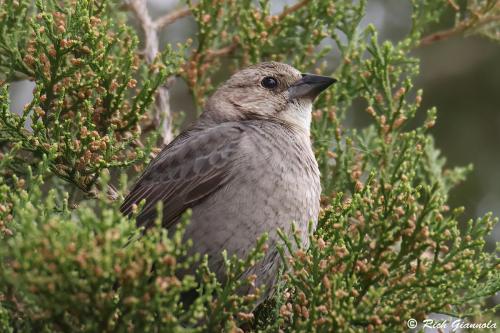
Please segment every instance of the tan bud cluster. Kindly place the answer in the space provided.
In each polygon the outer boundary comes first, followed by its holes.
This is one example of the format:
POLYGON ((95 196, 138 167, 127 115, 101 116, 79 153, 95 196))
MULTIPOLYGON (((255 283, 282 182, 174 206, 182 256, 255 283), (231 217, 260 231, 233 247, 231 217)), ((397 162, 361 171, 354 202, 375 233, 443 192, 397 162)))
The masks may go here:
POLYGON ((322 119, 323 112, 321 110, 317 110, 312 113, 312 118, 316 121, 318 121, 322 119))
POLYGON ((330 17, 331 16, 335 13, 336 7, 334 3, 332 2, 330 2, 327 8, 327 13, 330 17))
POLYGON ((428 238, 430 234, 428 226, 424 226, 424 228, 423 226, 420 232, 421 237, 425 239, 427 239, 428 238))
POLYGON ((304 250, 300 249, 298 249, 295 253, 295 257, 302 261, 305 261, 307 258, 306 252, 304 250))
POLYGON ((34 111, 37 115, 39 117, 44 117, 46 113, 45 114, 45 110, 44 112, 43 109, 39 107, 36 107, 34 110, 34 111))
POLYGON ((289 303, 283 304, 280 308, 280 316, 285 317, 290 317, 292 316, 292 312, 293 308, 291 303, 287 302, 289 303))
POLYGON ((445 245, 441 245, 439 250, 440 250, 441 253, 446 254, 449 252, 449 247, 445 245))
POLYGON ((58 26, 65 26, 66 24, 66 16, 64 13, 60 12, 55 12, 51 15, 53 15, 54 21, 57 27, 58 26))
POLYGON ((325 275, 322 280, 323 286, 328 290, 332 289, 331 288, 331 283, 327 275, 325 275))
POLYGON ((405 116, 401 116, 399 117, 394 121, 393 128, 396 129, 400 127, 407 119, 405 116))
POLYGON ((451 238, 451 234, 450 230, 446 229, 445 231, 444 229, 443 236, 446 238, 444 239, 449 239, 451 238))
POLYGON ((132 79, 128 82, 127 86, 130 88, 135 88, 137 84, 137 80, 133 79, 132 79))
POLYGON ((398 89, 394 95, 393 98, 396 100, 400 99, 406 92, 406 88, 402 87, 398 89))
POLYGON ((319 268, 322 270, 325 270, 326 269, 328 265, 328 261, 324 259, 320 260, 319 264, 319 268))
POLYGON ((320 250, 324 250, 326 246, 326 242, 322 239, 324 238, 319 238, 317 242, 318 246, 318 247, 320 250))
POLYGON ((89 132, 86 126, 82 126, 80 130, 80 137, 82 138, 86 138, 88 136, 89 132))
POLYGON ((381 115, 379 119, 379 121, 381 125, 385 125, 386 123, 386 117, 385 115, 381 115))
POLYGON ((23 188, 25 184, 25 180, 21 178, 22 179, 18 179, 16 183, 16 187, 19 189, 22 189, 23 188))
POLYGON ((336 113, 337 109, 334 107, 332 107, 328 110, 327 114, 329 121, 334 122, 336 121, 337 117, 336 118, 336 113))
POLYGON ((447 264, 443 265, 443 269, 446 271, 450 271, 453 270, 454 266, 455 265, 451 262, 448 262, 450 263, 445 263, 447 264))
POLYGON ((343 258, 349 254, 349 252, 345 246, 334 246, 335 257, 336 256, 338 258, 343 258))
POLYGON ((304 306, 302 306, 301 309, 300 314, 301 312, 302 317, 306 318, 305 319, 309 318, 309 313, 308 309, 304 306))
POLYGON ((429 129, 435 126, 435 120, 430 120, 425 123, 425 127, 429 129))
POLYGON ((395 213, 398 216, 396 217, 401 217, 405 215, 406 212, 405 211, 403 208, 404 207, 399 206, 394 209, 395 213))
POLYGON ((422 101, 422 97, 421 95, 417 95, 415 99, 415 104, 416 102, 417 107, 420 106, 420 105, 422 101))
POLYGON ((173 267, 176 265, 176 258, 170 255, 167 255, 162 258, 162 263, 166 265, 166 266, 173 267))
POLYGON ((91 24, 94 26, 99 26, 101 23, 101 19, 94 16, 93 15, 90 19, 91 24))
POLYGON ((351 177, 353 180, 357 180, 361 177, 362 173, 361 169, 359 168, 357 168, 351 171, 351 177))
POLYGON ((376 116, 376 113, 373 107, 372 106, 368 106, 370 107, 367 107, 365 111, 369 114, 374 117, 376 116))
POLYGON ((258 21, 260 21, 261 17, 261 12, 257 10, 254 10, 252 13, 253 18, 258 21))
POLYGON ((91 151, 94 151, 105 150, 107 146, 106 144, 107 143, 102 140, 97 140, 99 141, 95 141, 91 142, 89 147, 91 151))
POLYGON ((201 19, 202 22, 206 24, 206 23, 210 22, 211 18, 211 15, 209 14, 204 14, 201 19))
POLYGON ((316 306, 316 310, 320 313, 323 313, 324 314, 328 313, 328 310, 326 306, 325 305, 321 305, 317 307, 316 306))
POLYGON ((253 319, 254 318, 254 314, 250 312, 250 313, 243 312, 239 312, 238 311, 237 316, 240 320, 247 321, 249 321, 253 319))
POLYGON ((355 191, 358 192, 362 191, 364 187, 364 185, 361 181, 357 180, 355 183, 355 191))
POLYGON ((32 55, 28 54, 23 58, 23 60, 27 65, 31 67, 35 62, 35 58, 32 55))
POLYGON ((334 159, 338 157, 336 153, 332 151, 328 151, 327 154, 328 157, 332 159, 334 159))
POLYGON ((308 303, 307 297, 306 296, 304 292, 300 291, 298 294, 299 302, 301 305, 307 305, 308 303))
POLYGON ((388 275, 389 277, 389 265, 385 262, 380 265, 379 270, 381 274, 387 277, 388 275))
POLYGON ((50 45, 48 49, 48 54, 52 57, 54 57, 52 58, 56 57, 57 53, 54 47, 54 45, 50 45))
POLYGON ((382 325, 383 322, 382 321, 379 316, 375 315, 374 315, 370 317, 370 321, 375 325, 377 326, 382 325))
POLYGON ((119 85, 116 79, 113 79, 110 85, 109 90, 111 92, 117 91, 115 90, 117 89, 119 85))
POLYGON ((368 266, 364 261, 359 260, 357 261, 356 262, 356 270, 360 271, 365 273, 369 271, 369 267, 368 266))
POLYGON ((82 59, 78 58, 74 58, 70 60, 71 64, 75 66, 79 66, 83 63, 82 59))

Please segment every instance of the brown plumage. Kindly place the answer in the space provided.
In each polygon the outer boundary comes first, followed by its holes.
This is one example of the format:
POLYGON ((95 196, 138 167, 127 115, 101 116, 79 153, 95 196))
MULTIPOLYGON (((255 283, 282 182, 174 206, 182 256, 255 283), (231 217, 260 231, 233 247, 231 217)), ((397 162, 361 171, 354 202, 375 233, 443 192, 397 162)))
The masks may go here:
POLYGON ((265 284, 269 293, 276 275, 279 261, 275 244, 278 240, 277 228, 289 233, 294 222, 301 231, 303 243, 307 243, 307 226, 309 221, 316 223, 319 210, 320 185, 318 168, 312 150, 309 136, 312 102, 315 96, 335 81, 330 78, 312 75, 303 75, 292 67, 285 64, 272 62, 255 65, 236 73, 214 93, 208 101, 200 119, 168 145, 150 164, 126 198, 121 208, 122 212, 127 215, 131 213, 133 205, 145 200, 145 205, 137 218, 138 225, 149 227, 156 217, 156 203, 163 201, 163 225, 167 228, 175 225, 182 213, 188 208, 192 208, 192 218, 184 236, 193 240, 193 251, 208 255, 210 268, 224 281, 223 266, 221 253, 225 248, 230 255, 246 256, 263 233, 269 233, 269 248, 264 259, 244 275, 257 274, 256 285, 265 284))

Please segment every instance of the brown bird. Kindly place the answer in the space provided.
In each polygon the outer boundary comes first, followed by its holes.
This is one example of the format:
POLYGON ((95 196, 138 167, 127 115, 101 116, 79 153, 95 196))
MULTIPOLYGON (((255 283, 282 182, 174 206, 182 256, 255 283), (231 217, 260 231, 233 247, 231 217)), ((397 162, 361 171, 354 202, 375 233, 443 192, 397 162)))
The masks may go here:
POLYGON ((303 244, 307 245, 307 227, 310 220, 316 225, 320 204, 321 189, 318 166, 311 147, 310 130, 312 102, 319 93, 335 82, 333 78, 303 73, 284 63, 266 62, 244 69, 236 73, 215 92, 208 101, 201 116, 192 126, 177 137, 152 161, 124 201, 120 210, 127 215, 131 214, 134 205, 145 199, 145 204, 137 219, 138 226, 150 227, 155 219, 157 202, 163 202, 162 222, 165 228, 170 228, 176 224, 184 211, 192 209, 191 221, 186 230, 185 238, 193 240, 193 252, 208 254, 210 267, 221 281, 225 281, 222 252, 225 248, 229 255, 247 256, 262 233, 268 233, 268 250, 264 258, 244 275, 256 274, 256 286, 266 285, 264 297, 268 295, 273 285, 279 265, 279 258, 276 246, 278 241, 277 229, 280 228, 289 235, 294 222, 300 231, 303 244))

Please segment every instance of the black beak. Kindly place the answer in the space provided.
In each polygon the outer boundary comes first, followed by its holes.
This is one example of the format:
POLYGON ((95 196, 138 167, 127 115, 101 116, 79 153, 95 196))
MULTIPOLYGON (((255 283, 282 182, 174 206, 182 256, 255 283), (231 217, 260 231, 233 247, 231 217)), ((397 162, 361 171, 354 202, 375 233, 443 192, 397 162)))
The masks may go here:
POLYGON ((302 78, 292 84, 288 89, 289 95, 289 100, 300 98, 309 98, 312 100, 320 94, 324 90, 337 81, 336 79, 329 77, 310 74, 302 74, 302 78))

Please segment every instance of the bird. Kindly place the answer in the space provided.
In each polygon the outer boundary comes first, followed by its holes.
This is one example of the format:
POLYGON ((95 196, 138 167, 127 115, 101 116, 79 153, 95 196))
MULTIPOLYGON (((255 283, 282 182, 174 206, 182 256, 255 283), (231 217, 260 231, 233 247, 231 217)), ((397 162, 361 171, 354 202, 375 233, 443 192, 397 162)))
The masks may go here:
POLYGON ((238 71, 219 87, 207 101, 199 118, 170 143, 152 160, 126 197, 120 209, 124 215, 131 216, 135 208, 144 200, 144 205, 136 217, 138 227, 150 228, 156 219, 158 202, 162 203, 162 227, 169 229, 176 226, 185 210, 191 209, 190 223, 186 226, 184 238, 192 240, 192 252, 208 256, 209 267, 223 284, 226 279, 222 250, 230 256, 235 255, 243 259, 251 252, 260 236, 267 232, 267 250, 263 258, 243 274, 241 278, 253 276, 255 286, 265 286, 261 299, 266 299, 272 291, 279 268, 280 259, 277 247, 280 240, 278 229, 290 236, 295 223, 303 247, 308 245, 308 225, 311 221, 314 229, 317 223, 320 206, 320 172, 313 152, 310 135, 313 101, 324 90, 337 81, 331 77, 302 73, 290 65, 277 62, 263 62, 238 71))

